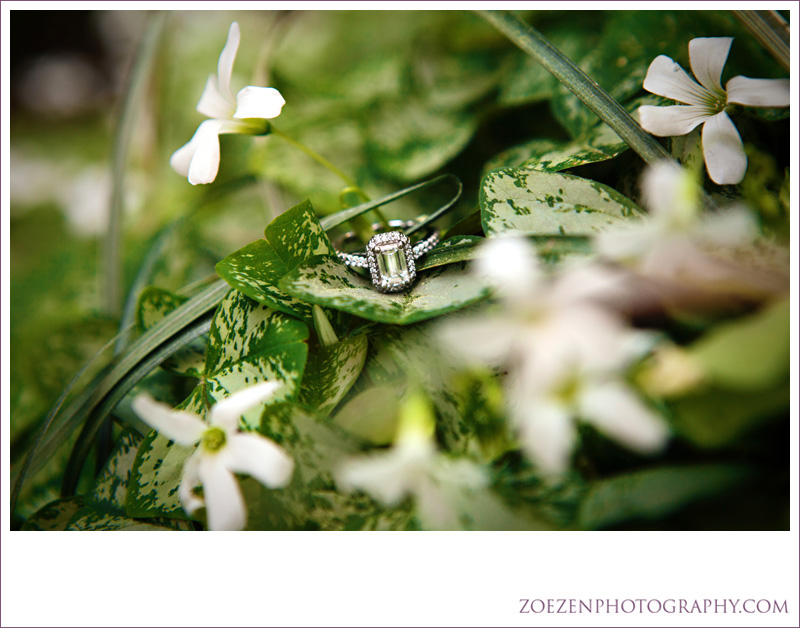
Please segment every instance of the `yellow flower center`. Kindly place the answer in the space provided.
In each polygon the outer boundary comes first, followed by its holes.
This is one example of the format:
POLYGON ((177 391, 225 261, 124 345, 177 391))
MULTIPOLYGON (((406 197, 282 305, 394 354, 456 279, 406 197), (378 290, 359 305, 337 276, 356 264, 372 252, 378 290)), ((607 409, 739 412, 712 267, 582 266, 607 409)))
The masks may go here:
POLYGON ((220 427, 211 427, 204 432, 201 442, 202 447, 207 451, 212 452, 216 452, 223 448, 226 442, 226 434, 220 427))

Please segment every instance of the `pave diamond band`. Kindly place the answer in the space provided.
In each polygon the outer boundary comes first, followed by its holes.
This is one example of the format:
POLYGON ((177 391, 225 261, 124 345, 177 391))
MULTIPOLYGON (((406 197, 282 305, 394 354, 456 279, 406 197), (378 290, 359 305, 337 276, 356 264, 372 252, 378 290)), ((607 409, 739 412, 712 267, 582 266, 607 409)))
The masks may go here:
MULTIPOLYGON (((348 253, 337 251, 338 256, 347 266, 368 269, 374 286, 378 290, 386 293, 404 291, 412 285, 416 277, 416 261, 438 244, 439 238, 436 231, 412 245, 408 237, 399 230, 375 234, 368 243, 364 253, 348 253)), ((395 228, 409 228, 415 225, 415 221, 394 220, 389 222, 389 226, 395 228)), ((350 239, 353 234, 346 234, 342 240, 350 239)))

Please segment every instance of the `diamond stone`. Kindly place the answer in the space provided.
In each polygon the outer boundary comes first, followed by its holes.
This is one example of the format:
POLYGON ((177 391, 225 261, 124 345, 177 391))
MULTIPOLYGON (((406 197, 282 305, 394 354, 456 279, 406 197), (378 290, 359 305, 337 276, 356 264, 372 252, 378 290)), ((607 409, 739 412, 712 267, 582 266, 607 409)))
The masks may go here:
POLYGON ((400 232, 389 232, 374 236, 367 245, 367 256, 373 283, 377 289, 383 292, 395 292, 407 289, 413 282, 416 276, 414 260, 409 239, 400 232))

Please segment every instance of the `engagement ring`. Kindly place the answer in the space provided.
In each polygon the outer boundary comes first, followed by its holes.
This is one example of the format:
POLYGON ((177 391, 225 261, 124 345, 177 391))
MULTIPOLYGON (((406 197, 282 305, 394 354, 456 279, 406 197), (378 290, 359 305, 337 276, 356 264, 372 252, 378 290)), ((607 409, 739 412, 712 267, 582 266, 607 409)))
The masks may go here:
MULTIPOLYGON (((438 232, 434 231, 420 239, 412 246, 410 239, 402 231, 390 231, 376 234, 369 240, 365 252, 348 253, 337 251, 339 258, 349 267, 369 269, 373 285, 381 292, 388 293, 406 290, 412 285, 416 277, 416 261, 433 248, 439 241, 438 232)), ((393 220, 388 223, 391 228, 410 228, 418 223, 414 221, 393 220)), ((355 238, 355 234, 349 233, 342 236, 342 242, 355 238)))

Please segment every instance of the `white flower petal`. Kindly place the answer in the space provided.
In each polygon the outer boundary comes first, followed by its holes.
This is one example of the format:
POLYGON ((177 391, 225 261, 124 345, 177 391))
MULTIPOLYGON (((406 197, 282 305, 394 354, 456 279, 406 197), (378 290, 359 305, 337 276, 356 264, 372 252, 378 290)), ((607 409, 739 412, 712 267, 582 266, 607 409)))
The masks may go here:
POLYGON ((721 84, 721 75, 729 53, 733 38, 725 37, 709 37, 705 38, 695 38, 689 42, 689 54, 691 68, 697 80, 710 91, 718 93, 723 91, 721 84))
POLYGON ((691 105, 657 106, 645 105, 638 108, 639 123, 644 130, 659 137, 673 137, 687 134, 700 124, 709 118, 707 111, 704 107, 691 105))
POLYGON ((200 125, 190 143, 195 147, 188 171, 188 180, 192 185, 212 183, 218 173, 220 158, 219 132, 225 122, 218 120, 207 120, 200 125))
POLYGON ((709 118, 703 126, 702 135, 703 152, 707 170, 710 177, 716 184, 737 184, 743 179, 747 165, 747 159, 741 139, 735 126, 727 114, 723 112, 709 118))
POLYGON ((132 408, 140 418, 164 436, 182 445, 190 445, 199 441, 207 426, 197 415, 172 409, 169 405, 156 401, 146 393, 141 393, 132 401, 132 408))
POLYGON ((727 94, 729 103, 758 107, 788 107, 790 103, 789 79, 753 79, 742 76, 738 76, 729 80, 726 86, 727 94))
POLYGON ((454 318, 440 325, 437 329, 437 336, 447 348, 453 353, 453 357, 464 358, 493 366, 500 366, 508 360, 514 348, 515 341, 521 332, 521 327, 509 318, 499 315, 492 317, 470 318, 454 318))
POLYGON ((535 249, 524 237, 507 235, 488 239, 480 246, 480 253, 474 264, 474 272, 479 276, 489 281, 498 291, 502 298, 512 304, 523 304, 534 296, 541 283, 543 276, 535 249))
POLYGON ((696 228, 696 235, 699 240, 718 246, 735 247, 751 242, 758 235, 758 226, 754 214, 744 207, 736 207, 704 215, 696 228))
POLYGON ((282 383, 275 381, 267 381, 243 388, 213 405, 209 414, 209 423, 221 427, 228 433, 234 432, 237 428, 239 419, 246 411, 269 398, 279 389, 282 383))
POLYGON ((175 171, 185 177, 188 177, 190 166, 196 150, 196 143, 193 138, 183 146, 174 152, 170 159, 170 165, 175 171))
POLYGON ((233 102, 233 96, 230 85, 233 67, 240 41, 240 30, 237 22, 233 22, 230 27, 226 44, 220 55, 218 63, 218 73, 219 89, 222 95, 232 104, 233 102))
POLYGON ((687 74, 675 61, 668 57, 661 55, 655 58, 648 69, 643 85, 644 89, 652 93, 690 105, 704 105, 711 96, 708 91, 691 78, 687 74))
POLYGON ((384 504, 391 505, 399 503, 405 496, 416 491, 424 477, 429 473, 431 462, 436 454, 432 444, 427 441, 414 441, 407 444, 395 446, 386 451, 348 460, 341 466, 336 475, 336 481, 344 491, 351 491, 356 488, 362 489, 384 504))
POLYGON ((642 256, 660 239, 662 232, 660 226, 649 220, 633 225, 625 225, 606 230, 596 235, 594 239, 594 249, 602 256, 610 260, 626 262, 638 259, 642 256))
POLYGON ((285 103, 284 99, 278 90, 270 87, 266 87, 246 86, 237 93, 237 105, 234 117, 240 119, 250 118, 271 119, 279 116, 285 103))
POLYGON ((692 225, 694 222, 699 204, 700 190, 689 171, 678 166, 673 162, 663 161, 657 163, 646 169, 642 179, 642 192, 644 200, 650 214, 660 224, 664 226, 692 225))
POLYGON ((660 450, 666 443, 668 435, 667 429, 662 419, 642 403, 630 388, 619 382, 611 382, 600 384, 587 384, 580 393, 579 406, 582 418, 596 426, 604 433, 632 449, 644 453, 650 453, 660 450))
POLYGON ((246 520, 246 509, 235 475, 225 468, 222 457, 212 454, 201 456, 198 468, 199 477, 203 487, 209 530, 240 530, 244 527, 246 520))
POLYGON ((562 475, 569 467, 576 436, 575 427, 570 413, 563 405, 535 399, 533 400, 521 400, 512 412, 518 427, 523 449, 544 474, 562 475))
POLYGON ((185 511, 191 516, 198 509, 204 505, 204 501, 195 494, 193 489, 200 484, 200 480, 198 471, 201 455, 198 450, 189 457, 184 465, 179 490, 179 497, 185 511))
POLYGON ((268 488, 279 488, 285 486, 291 478, 294 467, 294 461, 281 447, 268 438, 252 433, 230 435, 226 445, 219 455, 224 456, 225 464, 230 471, 250 475, 268 488))
POLYGON ((205 88, 196 108, 198 112, 215 119, 226 119, 231 117, 234 112, 234 104, 232 100, 228 100, 219 92, 217 78, 213 75, 208 78, 205 88))

